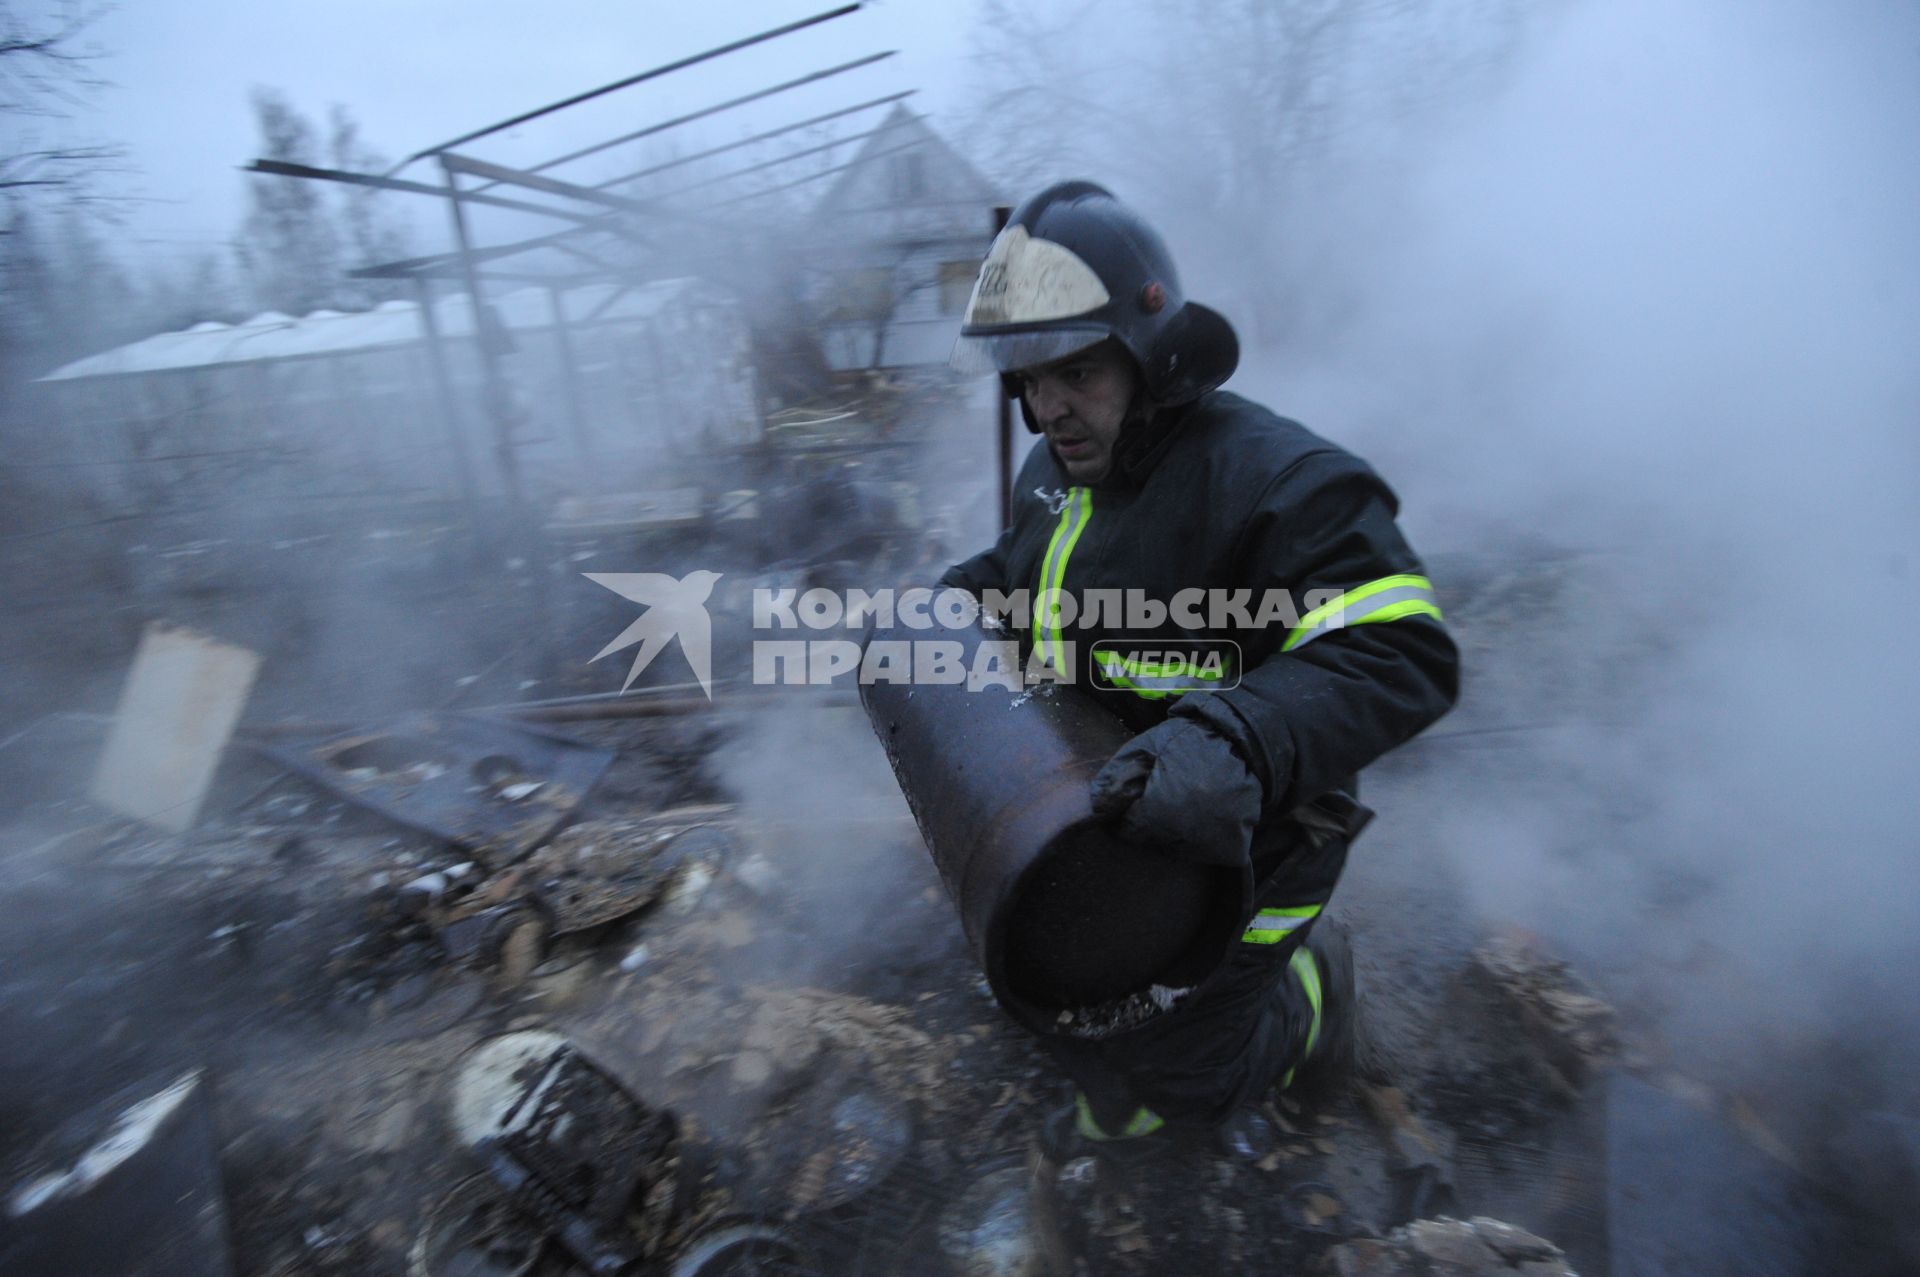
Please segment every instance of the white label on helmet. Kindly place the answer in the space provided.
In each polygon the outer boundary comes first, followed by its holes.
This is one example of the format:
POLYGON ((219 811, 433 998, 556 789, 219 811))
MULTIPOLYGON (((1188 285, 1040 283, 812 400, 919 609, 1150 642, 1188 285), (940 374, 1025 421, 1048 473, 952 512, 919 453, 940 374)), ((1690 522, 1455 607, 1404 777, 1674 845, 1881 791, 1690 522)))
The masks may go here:
POLYGON ((963 321, 967 325, 992 325, 1043 321, 1085 314, 1106 304, 1111 296, 1093 269, 1072 251, 1050 240, 1032 238, 1023 226, 1009 226, 995 240, 981 270, 963 321))

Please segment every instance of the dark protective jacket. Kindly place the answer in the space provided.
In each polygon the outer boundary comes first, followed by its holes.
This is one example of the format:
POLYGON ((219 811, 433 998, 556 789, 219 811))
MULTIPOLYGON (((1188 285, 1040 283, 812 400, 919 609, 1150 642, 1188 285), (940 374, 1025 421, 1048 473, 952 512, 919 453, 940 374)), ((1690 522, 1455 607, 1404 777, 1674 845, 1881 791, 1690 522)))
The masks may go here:
POLYGON ((1043 440, 1031 451, 1016 480, 1011 523, 990 549, 949 569, 940 582, 973 592, 1029 590, 1042 601, 1023 640, 1060 659, 1072 643, 1076 682, 1118 689, 1101 693, 1138 731, 1172 713, 1202 718, 1232 741, 1265 788, 1267 816, 1278 815, 1336 789, 1352 790, 1358 770, 1440 718, 1457 696, 1457 655, 1421 564, 1396 527, 1397 497, 1366 463, 1301 426, 1230 392, 1217 391, 1122 430, 1108 478, 1093 488, 1074 486, 1043 440), (1084 612, 1056 630, 1050 623, 1044 592, 1057 589, 1081 601, 1104 591, 1136 590, 1163 605, 1194 589, 1252 592, 1246 611, 1255 618, 1264 591, 1284 591, 1291 604, 1278 622, 1250 628, 1235 613, 1188 607, 1148 627, 1132 629, 1107 606, 1086 629, 1084 612), (1239 644, 1238 668, 1224 678, 1198 677, 1191 668, 1153 663, 1153 654, 1223 640, 1239 644))

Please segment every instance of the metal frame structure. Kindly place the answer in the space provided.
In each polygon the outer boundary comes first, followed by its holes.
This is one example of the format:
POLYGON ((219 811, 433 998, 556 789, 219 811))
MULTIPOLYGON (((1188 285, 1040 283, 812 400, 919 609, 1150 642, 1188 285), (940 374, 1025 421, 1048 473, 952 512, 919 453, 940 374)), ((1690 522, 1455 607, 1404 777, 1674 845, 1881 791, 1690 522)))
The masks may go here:
MULTIPOLYGON (((432 307, 432 280, 452 280, 471 298, 482 379, 483 405, 508 501, 521 514, 526 500, 517 461, 501 351, 482 289, 489 282, 533 283, 549 288, 565 377, 571 425, 582 432, 581 397, 571 359, 572 337, 559 298, 567 287, 629 274, 592 251, 591 240, 600 235, 646 247, 662 223, 699 228, 698 238, 721 245, 738 232, 722 211, 730 205, 788 190, 918 145, 914 142, 787 182, 718 199, 688 213, 655 199, 637 199, 615 189, 642 178, 907 99, 913 88, 878 96, 589 185, 550 176, 550 171, 592 155, 884 62, 898 51, 872 53, 733 97, 520 169, 496 163, 456 149, 609 94, 851 15, 872 2, 859 0, 670 62, 505 119, 413 153, 386 173, 359 173, 257 158, 244 171, 271 176, 342 183, 445 200, 454 242, 453 251, 367 265, 350 272, 351 277, 412 280, 420 306, 422 333, 464 497, 471 508, 476 488, 459 425, 461 419, 432 307), (487 207, 536 214, 567 223, 565 229, 504 244, 477 245, 468 208, 487 207), (514 270, 506 262, 548 248, 579 265, 570 271, 514 270), (427 159, 438 163, 439 183, 398 177, 408 166, 427 159)), ((884 125, 694 182, 668 194, 667 199, 731 182, 885 133, 884 125)))

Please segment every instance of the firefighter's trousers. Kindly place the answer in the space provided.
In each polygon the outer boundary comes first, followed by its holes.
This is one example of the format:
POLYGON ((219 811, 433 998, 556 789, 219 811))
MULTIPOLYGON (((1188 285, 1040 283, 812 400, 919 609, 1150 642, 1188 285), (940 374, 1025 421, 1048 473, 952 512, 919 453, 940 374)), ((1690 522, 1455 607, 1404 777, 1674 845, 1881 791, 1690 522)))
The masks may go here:
POLYGON ((1307 825, 1291 818, 1255 832, 1253 864, 1265 870, 1255 891, 1255 910, 1234 950, 1215 972, 1175 1008, 1135 1028, 1097 1040, 1047 1035, 1043 1043, 1078 1087, 1095 1123, 1108 1135, 1140 1134, 1166 1123, 1191 1128, 1214 1127, 1290 1074, 1303 1057, 1314 1010, 1298 980, 1289 975, 1289 963, 1332 896, 1352 841, 1370 814, 1342 794, 1332 796, 1334 812, 1321 800, 1307 825))

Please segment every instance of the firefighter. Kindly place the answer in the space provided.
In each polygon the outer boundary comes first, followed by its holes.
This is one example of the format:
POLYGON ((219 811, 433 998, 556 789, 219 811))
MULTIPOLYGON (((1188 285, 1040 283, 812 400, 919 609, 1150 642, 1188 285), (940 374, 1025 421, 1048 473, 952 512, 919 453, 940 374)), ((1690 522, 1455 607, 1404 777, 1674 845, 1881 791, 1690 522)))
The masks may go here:
POLYGON ((1223 315, 1187 299, 1163 241, 1139 216, 1099 185, 1076 180, 1048 187, 1016 209, 982 265, 952 360, 959 372, 995 373, 1039 440, 1017 475, 1010 523, 991 548, 948 569, 941 582, 975 594, 1029 592, 1032 654, 1065 679, 1114 693, 1104 699, 1138 733, 1092 778, 1091 804, 1130 841, 1242 872, 1253 905, 1239 943, 1216 971, 1165 1013, 1106 1039, 1050 1035, 1045 1044, 1078 1089, 1053 1133, 1111 1149, 1191 1131, 1220 1131, 1270 1089, 1339 1074, 1352 1064, 1354 973, 1344 933, 1321 919, 1367 811, 1356 800, 1358 771, 1439 718, 1457 697, 1457 655, 1426 572, 1396 526, 1397 497, 1364 461, 1294 422, 1220 388, 1238 366, 1238 340, 1223 315), (1138 614, 1083 605, 1114 590, 1146 601, 1138 614))

